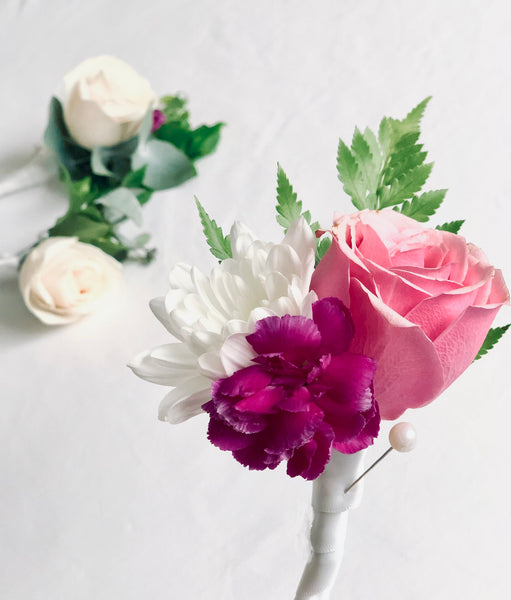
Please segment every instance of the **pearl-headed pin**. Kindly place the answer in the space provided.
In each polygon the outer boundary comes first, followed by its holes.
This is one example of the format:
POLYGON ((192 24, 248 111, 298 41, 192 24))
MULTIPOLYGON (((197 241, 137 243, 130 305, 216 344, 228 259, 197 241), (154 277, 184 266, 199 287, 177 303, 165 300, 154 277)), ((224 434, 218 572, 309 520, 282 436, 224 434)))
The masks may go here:
POLYGON ((346 493, 353 487, 370 471, 394 449, 399 452, 407 452, 411 451, 415 448, 417 440, 417 434, 413 424, 406 422, 400 422, 393 426, 389 433, 389 437, 390 447, 353 482, 343 491, 346 493))

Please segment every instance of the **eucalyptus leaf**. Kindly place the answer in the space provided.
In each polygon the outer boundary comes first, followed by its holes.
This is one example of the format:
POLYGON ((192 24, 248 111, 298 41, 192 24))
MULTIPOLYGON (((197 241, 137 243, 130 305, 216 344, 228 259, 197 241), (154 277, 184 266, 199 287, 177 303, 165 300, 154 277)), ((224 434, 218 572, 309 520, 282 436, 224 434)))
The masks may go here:
POLYGON ((145 166, 141 168, 134 171, 131 171, 126 175, 122 181, 122 186, 130 188, 141 188, 143 185, 143 181, 145 174, 146 167, 145 166))
POLYGON ((150 136, 153 124, 153 110, 151 107, 145 114, 139 129, 138 135, 139 143, 145 143, 150 136))
POLYGON ((104 176, 110 176, 114 174, 109 170, 104 163, 103 160, 104 155, 101 150, 102 147, 96 146, 92 149, 91 156, 91 168, 93 173, 97 175, 104 176))
POLYGON ((51 149, 56 155, 58 159, 68 172, 73 180, 80 179, 90 174, 90 159, 91 153, 86 149, 76 144, 71 137, 65 124, 62 105, 58 99, 53 97, 50 102, 48 123, 44 135, 44 141, 47 147, 51 149))
POLYGON ((91 156, 91 168, 93 173, 100 176, 113 178, 117 180, 121 181, 131 172, 131 159, 139 144, 139 139, 135 137, 113 146, 97 146, 93 148, 91 156))
POLYGON ((78 237, 80 241, 88 243, 100 238, 108 236, 111 230, 109 224, 103 221, 99 221, 84 213, 71 213, 66 215, 57 221, 56 225, 49 230, 49 236, 63 236, 78 237))
POLYGON ((132 190, 124 187, 120 187, 99 198, 98 202, 108 209, 105 214, 106 218, 110 221, 114 221, 120 218, 125 217, 132 220, 137 226, 142 226, 142 209, 137 197, 132 190))
POLYGON ((155 190, 160 190, 170 188, 181 184, 195 175, 196 171, 191 160, 182 152, 170 143, 155 139, 150 139, 144 143, 140 143, 133 157, 132 165, 135 169, 139 169, 146 165, 146 170, 143 182, 145 186, 149 187, 155 190))

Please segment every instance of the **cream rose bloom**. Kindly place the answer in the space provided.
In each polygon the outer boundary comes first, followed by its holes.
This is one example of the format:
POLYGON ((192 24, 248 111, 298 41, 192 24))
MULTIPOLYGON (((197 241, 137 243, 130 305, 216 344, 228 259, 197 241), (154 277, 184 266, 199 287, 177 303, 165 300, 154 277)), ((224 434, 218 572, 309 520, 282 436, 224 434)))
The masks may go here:
POLYGON ((72 138, 81 146, 91 149, 95 146, 113 146, 136 135, 146 112, 156 103, 156 96, 148 81, 137 73, 133 68, 123 61, 111 56, 99 56, 84 61, 64 77, 64 99, 63 103, 64 119, 72 138))
POLYGON ((27 308, 45 324, 54 325, 70 323, 92 311, 118 287, 121 279, 121 264, 95 246, 83 243, 72 237, 51 237, 34 248, 27 257, 22 266, 19 279, 20 290, 27 308))

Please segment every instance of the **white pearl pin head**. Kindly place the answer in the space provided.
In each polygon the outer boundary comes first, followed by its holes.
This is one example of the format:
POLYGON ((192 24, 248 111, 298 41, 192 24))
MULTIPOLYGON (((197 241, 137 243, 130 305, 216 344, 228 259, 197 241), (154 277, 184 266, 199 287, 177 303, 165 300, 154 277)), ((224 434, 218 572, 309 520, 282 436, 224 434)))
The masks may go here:
POLYGON ((400 422, 392 427, 389 433, 389 441, 392 448, 399 452, 410 452, 416 447, 417 439, 417 434, 413 424, 406 422, 400 422))

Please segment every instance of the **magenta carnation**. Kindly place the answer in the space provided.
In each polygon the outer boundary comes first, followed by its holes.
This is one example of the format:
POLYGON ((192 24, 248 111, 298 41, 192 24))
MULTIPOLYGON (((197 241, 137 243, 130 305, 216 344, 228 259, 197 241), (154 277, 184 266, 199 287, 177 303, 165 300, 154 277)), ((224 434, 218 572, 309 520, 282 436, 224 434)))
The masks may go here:
POLYGON ((373 392, 373 381, 376 365, 372 358, 347 351, 355 332, 348 309, 337 298, 325 298, 312 305, 313 318, 298 316, 269 317, 256 322, 255 332, 245 337, 257 354, 253 364, 236 372, 231 376, 217 381, 212 385, 212 399, 202 407, 210 416, 208 438, 218 448, 231 452, 236 460, 253 470, 274 469, 283 460, 288 460, 287 473, 293 477, 298 475, 310 480, 317 478, 323 471, 331 455, 332 447, 344 453, 353 453, 371 445, 379 430, 380 416, 373 392))

